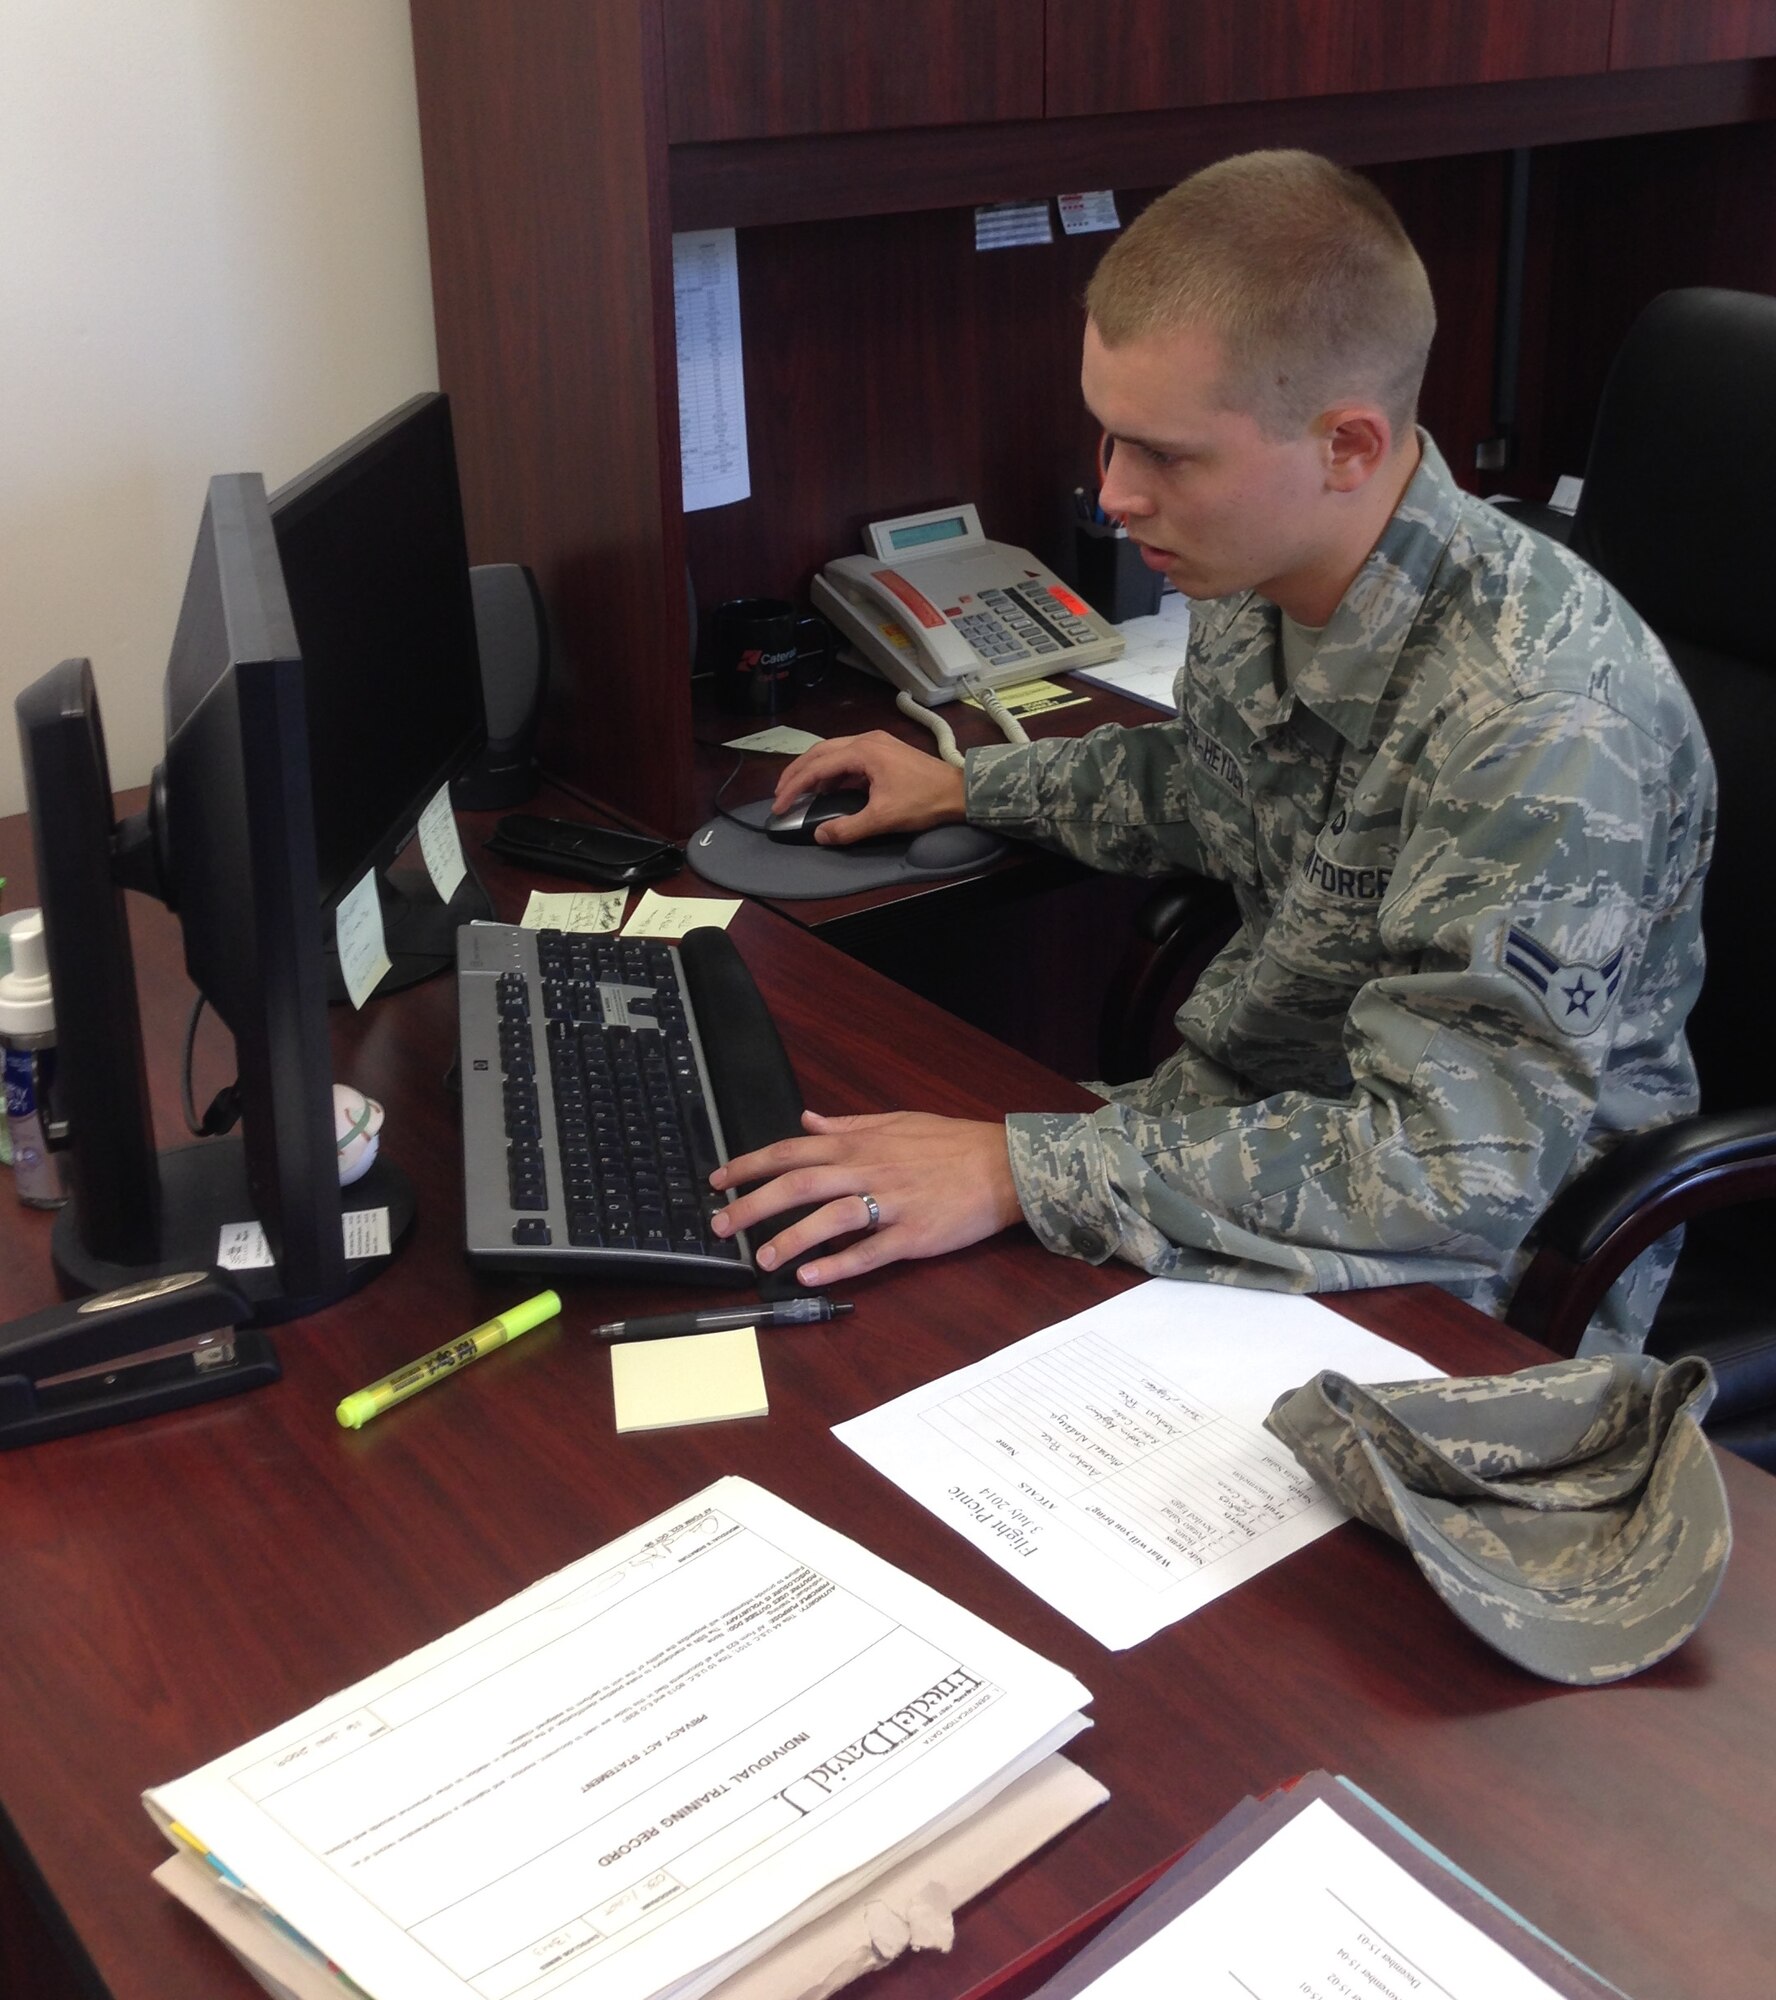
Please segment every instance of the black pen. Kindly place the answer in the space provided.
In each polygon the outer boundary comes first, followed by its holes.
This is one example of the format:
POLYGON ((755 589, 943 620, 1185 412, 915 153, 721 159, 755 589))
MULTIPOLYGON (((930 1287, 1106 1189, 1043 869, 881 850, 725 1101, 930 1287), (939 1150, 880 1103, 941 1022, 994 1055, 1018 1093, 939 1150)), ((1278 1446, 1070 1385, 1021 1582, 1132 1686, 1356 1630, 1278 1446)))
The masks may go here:
POLYGON ((853 1305, 817 1296, 752 1307, 726 1308, 628 1319, 599 1325, 590 1330, 594 1338, 614 1341, 670 1337, 754 1326, 761 1328, 827 1321, 855 1310, 853 1305))

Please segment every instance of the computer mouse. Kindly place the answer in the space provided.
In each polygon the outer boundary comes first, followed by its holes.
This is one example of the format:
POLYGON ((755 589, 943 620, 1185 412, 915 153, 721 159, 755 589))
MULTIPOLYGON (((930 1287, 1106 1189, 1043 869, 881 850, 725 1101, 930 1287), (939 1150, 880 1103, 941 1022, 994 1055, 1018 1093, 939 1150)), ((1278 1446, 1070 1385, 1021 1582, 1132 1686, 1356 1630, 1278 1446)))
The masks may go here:
POLYGON ((852 815, 868 803, 869 794, 867 788, 845 788, 828 792, 804 794, 794 800, 784 812, 772 815, 765 821, 764 830, 771 839, 787 843, 812 844, 818 827, 827 821, 852 815))
POLYGON ((933 828, 914 837, 907 848, 905 859, 910 867, 937 872, 954 872, 969 866, 979 865, 996 858, 1005 851, 1007 844, 1003 838, 983 828, 965 823, 952 823, 933 828))

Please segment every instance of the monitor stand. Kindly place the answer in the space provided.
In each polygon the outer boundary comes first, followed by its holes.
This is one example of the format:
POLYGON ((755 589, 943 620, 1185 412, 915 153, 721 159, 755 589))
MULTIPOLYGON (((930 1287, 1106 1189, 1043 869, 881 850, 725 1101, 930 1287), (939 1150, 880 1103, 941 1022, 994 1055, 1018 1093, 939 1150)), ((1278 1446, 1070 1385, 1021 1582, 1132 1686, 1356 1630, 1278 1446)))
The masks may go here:
MULTIPOLYGON (((76 1201, 72 1200, 57 1214, 51 1237, 51 1259, 61 1279, 74 1291, 104 1293, 156 1277, 216 1268, 222 1230, 252 1219, 244 1146, 236 1139, 215 1139, 158 1155, 160 1190, 159 1229, 154 1262, 124 1266, 94 1255, 82 1241, 76 1201)), ((387 1269, 411 1228, 415 1212, 414 1190, 404 1171, 380 1156, 359 1180, 340 1190, 342 1211, 388 1209, 389 1253, 345 1260, 342 1281, 324 1296, 292 1298, 285 1290, 276 1265, 225 1269, 226 1278, 254 1307, 253 1325, 265 1326, 304 1316, 354 1292, 387 1269)))
MULTIPOLYGON (((377 876, 385 944, 391 967, 375 988, 375 996, 398 992, 456 968, 456 929, 475 920, 492 920, 495 907, 471 866, 448 903, 441 901, 427 871, 422 867, 386 870, 377 876)), ((332 935, 322 945, 329 1006, 343 1005, 349 1000, 332 935)))

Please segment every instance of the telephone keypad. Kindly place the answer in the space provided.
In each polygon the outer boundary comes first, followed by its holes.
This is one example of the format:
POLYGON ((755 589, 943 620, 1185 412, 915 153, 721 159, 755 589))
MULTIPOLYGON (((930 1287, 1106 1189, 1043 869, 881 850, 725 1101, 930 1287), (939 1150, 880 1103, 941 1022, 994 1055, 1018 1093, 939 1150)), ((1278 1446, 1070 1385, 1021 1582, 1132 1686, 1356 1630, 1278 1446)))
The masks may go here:
POLYGON ((994 665, 1013 663, 1030 657, 1030 652, 1008 624, 992 613, 982 612, 964 615, 954 620, 955 627, 983 659, 994 665))
POLYGON ((1098 636, 1088 621, 1076 615, 1048 586, 1033 583, 980 592, 980 602, 992 610, 957 621, 958 627, 990 662, 1014 661, 1035 656, 1050 656, 1094 643, 1098 636), (983 625, 1002 650, 992 651, 969 626, 983 625))

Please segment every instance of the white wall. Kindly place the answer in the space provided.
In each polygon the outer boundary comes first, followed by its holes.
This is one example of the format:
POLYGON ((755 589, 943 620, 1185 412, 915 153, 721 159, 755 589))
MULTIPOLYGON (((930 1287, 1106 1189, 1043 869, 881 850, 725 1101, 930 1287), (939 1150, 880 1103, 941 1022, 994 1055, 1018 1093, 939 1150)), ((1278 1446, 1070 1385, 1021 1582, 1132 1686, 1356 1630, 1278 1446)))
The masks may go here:
POLYGON ((273 488, 401 400, 437 383, 407 0, 0 0, 0 814, 23 809, 13 696, 63 656, 93 659, 116 787, 144 782, 160 752, 160 678, 209 475, 259 470, 273 488))

